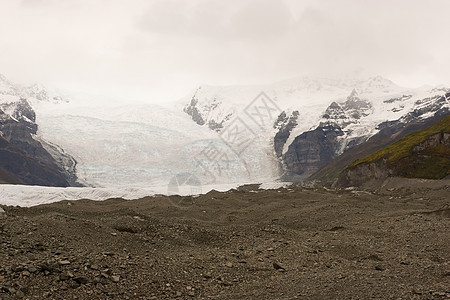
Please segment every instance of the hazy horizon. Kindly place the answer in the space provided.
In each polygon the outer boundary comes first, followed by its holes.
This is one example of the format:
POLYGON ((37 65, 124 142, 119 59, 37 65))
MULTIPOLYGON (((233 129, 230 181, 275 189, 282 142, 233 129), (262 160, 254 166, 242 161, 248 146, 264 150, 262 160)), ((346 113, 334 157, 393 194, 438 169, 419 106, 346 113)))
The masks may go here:
POLYGON ((402 86, 412 87, 443 84, 450 85, 450 59, 447 53, 450 43, 441 33, 450 27, 450 20, 446 15, 450 8, 450 1, 342 1, 248 0, 242 1, 196 0, 190 1, 174 0, 100 1, 13 0, 0 2, 0 33, 3 37, 0 43, 0 73, 19 83, 39 82, 50 86, 73 91, 158 103, 178 100, 200 85, 242 85, 270 83, 310 74, 347 74, 360 73, 383 76, 402 86))

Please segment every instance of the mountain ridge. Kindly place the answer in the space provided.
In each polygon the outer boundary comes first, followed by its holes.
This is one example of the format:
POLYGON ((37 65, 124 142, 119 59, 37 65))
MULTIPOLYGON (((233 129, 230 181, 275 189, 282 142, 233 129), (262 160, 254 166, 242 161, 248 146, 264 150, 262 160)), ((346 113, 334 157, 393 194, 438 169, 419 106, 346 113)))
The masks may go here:
MULTIPOLYGON (((417 89, 401 88, 391 81, 379 76, 362 79, 302 78, 261 86, 216 87, 201 86, 171 108, 148 104, 120 104, 104 101, 97 103, 94 98, 77 99, 71 96, 71 101, 46 91, 39 84, 28 88, 16 88, 3 76, 0 82, 0 105, 11 124, 19 124, 29 135, 25 144, 39 144, 39 148, 71 185, 78 183, 99 187, 167 184, 180 173, 194 174, 204 183, 272 182, 280 179, 290 181, 304 180, 335 159, 355 147, 368 141, 382 131, 386 133, 447 113, 449 109, 450 90, 444 87, 417 89)), ((19 130, 13 136, 20 137, 19 130)))
POLYGON ((363 79, 316 79, 306 78, 289 80, 265 86, 214 87, 202 86, 194 92, 191 99, 186 97, 183 109, 199 126, 205 126, 220 133, 231 122, 238 117, 252 126, 251 122, 242 117, 240 113, 253 103, 251 93, 257 94, 257 89, 263 89, 275 104, 281 108, 278 117, 273 121, 275 132, 266 126, 266 135, 273 140, 273 151, 284 171, 283 180, 304 180, 319 170, 332 160, 351 148, 366 141, 380 131, 383 126, 393 126, 396 122, 411 123, 447 113, 449 109, 450 89, 443 87, 413 89, 400 87, 391 81, 380 76, 363 79), (248 102, 242 102, 246 98, 248 102))
POLYGON ((442 179, 450 175, 450 115, 447 115, 431 125, 425 128, 411 132, 394 142, 367 156, 358 159, 349 164, 340 174, 335 185, 345 187, 366 185, 372 182, 382 182, 388 177, 395 176, 411 178, 442 179))

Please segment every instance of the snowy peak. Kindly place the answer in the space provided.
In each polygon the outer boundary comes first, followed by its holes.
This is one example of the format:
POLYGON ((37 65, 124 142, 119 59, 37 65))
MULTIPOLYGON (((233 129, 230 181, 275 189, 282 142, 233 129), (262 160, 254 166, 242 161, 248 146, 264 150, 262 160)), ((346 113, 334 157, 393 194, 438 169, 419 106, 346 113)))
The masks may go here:
POLYGON ((7 79, 8 78, 0 73, 0 102, 6 102, 8 101, 12 102, 20 100, 22 97, 32 102, 44 102, 59 103, 68 102, 67 98, 60 95, 56 92, 48 90, 47 88, 42 85, 37 83, 30 85, 26 86, 18 84, 13 83, 7 79))
POLYGON ((358 94, 356 90, 357 89, 353 89, 351 93, 347 98, 348 101, 356 100, 360 98, 358 98, 358 94))
POLYGON ((354 77, 350 76, 336 77, 312 77, 306 76, 303 77, 291 79, 274 84, 271 86, 276 86, 292 93, 298 93, 300 92, 307 95, 318 94, 318 93, 324 95, 331 93, 334 97, 338 97, 348 93, 348 91, 353 89, 359 91, 360 94, 387 93, 391 93, 400 90, 401 88, 390 80, 380 76, 368 77, 354 77))
POLYGON ((32 134, 36 134, 37 130, 36 115, 34 111, 28 102, 25 98, 20 98, 20 100, 16 102, 0 103, 0 108, 3 115, 2 119, 10 118, 16 122, 24 124, 28 128, 32 134))
POLYGON ((202 87, 199 87, 192 96, 189 103, 184 106, 183 111, 191 116, 192 120, 199 125, 206 125, 210 129, 216 131, 220 131, 224 126, 226 122, 230 120, 235 111, 228 105, 228 110, 226 104, 224 105, 220 94, 202 95, 202 87), (203 101, 198 101, 200 97, 203 101))
POLYGON ((332 122, 338 124, 339 124, 344 127, 347 125, 343 125, 349 123, 347 114, 346 113, 342 106, 336 102, 332 102, 325 112, 322 116, 323 122, 332 122))
POLYGON ((325 111, 325 112, 322 116, 322 120, 319 124, 336 124, 342 129, 346 128, 349 124, 357 124, 358 120, 369 115, 373 112, 372 105, 368 100, 364 100, 360 99, 356 89, 353 89, 349 96, 347 98, 345 102, 332 102, 325 111))
POLYGON ((295 128, 298 124, 299 111, 296 110, 287 114, 285 110, 280 114, 274 124, 274 128, 277 132, 274 138, 274 150, 277 157, 281 158, 283 151, 283 147, 285 146, 286 142, 290 135, 293 128, 295 128))
POLYGON ((364 116, 367 116, 372 113, 371 108, 372 110, 372 105, 370 101, 366 100, 363 100, 358 97, 358 94, 355 89, 354 89, 342 106, 345 111, 346 111, 348 115, 355 119, 359 119, 364 116))
POLYGON ((374 76, 376 77, 371 77, 366 80, 366 81, 362 83, 360 88, 365 91, 369 91, 386 92, 391 92, 400 89, 400 87, 390 80, 385 78, 381 76, 374 76))
POLYGON ((207 127, 212 130, 220 132, 235 116, 244 110, 262 91, 282 110, 288 109, 292 111, 314 106, 316 113, 324 110, 333 101, 341 103, 347 101, 345 105, 347 109, 361 109, 370 110, 369 102, 361 99, 369 99, 373 101, 379 98, 385 99, 386 95, 396 95, 405 89, 398 86, 391 81, 380 76, 365 78, 346 77, 342 78, 326 77, 305 77, 286 80, 267 85, 241 86, 202 86, 183 99, 183 111, 189 115, 198 125, 207 127))

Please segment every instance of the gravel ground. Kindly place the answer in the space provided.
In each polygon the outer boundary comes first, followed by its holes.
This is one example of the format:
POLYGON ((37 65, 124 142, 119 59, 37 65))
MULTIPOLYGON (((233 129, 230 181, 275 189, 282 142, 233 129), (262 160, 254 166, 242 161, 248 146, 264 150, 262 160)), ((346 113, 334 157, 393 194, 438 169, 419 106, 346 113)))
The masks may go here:
POLYGON ((157 196, 130 201, 115 199, 99 202, 87 200, 67 201, 27 208, 2 206, 8 216, 0 218, 0 299, 450 299, 450 212, 449 185, 433 188, 407 188, 395 187, 376 191, 336 190, 293 188, 264 191, 249 187, 222 193, 213 191, 200 197, 157 196))

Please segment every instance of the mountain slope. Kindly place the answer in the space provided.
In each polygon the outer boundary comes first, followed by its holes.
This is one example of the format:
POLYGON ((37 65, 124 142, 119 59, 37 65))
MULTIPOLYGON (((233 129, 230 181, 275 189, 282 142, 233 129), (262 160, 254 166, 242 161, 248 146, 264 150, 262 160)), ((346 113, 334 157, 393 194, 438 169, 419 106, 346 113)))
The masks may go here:
MULTIPOLYGON (((68 185, 83 184, 98 187, 121 187, 164 186, 176 179, 179 174, 192 174, 203 184, 273 182, 281 177, 287 180, 303 180, 333 160, 353 149, 374 150, 400 137, 416 125, 449 113, 450 90, 443 88, 408 89, 400 87, 380 76, 368 78, 299 78, 262 86, 213 87, 203 86, 177 104, 176 108, 145 104, 117 104, 108 99, 99 101, 99 97, 71 96, 71 102, 38 86, 20 87, 0 77, 0 107, 3 112, 2 135, 5 140, 46 169, 63 176, 68 185), (359 147, 369 141, 374 147, 359 147)), ((4 177, 23 182, 9 170, 3 168, 4 177)))
POLYGON ((70 161, 70 156, 64 153, 56 151, 48 151, 53 148, 44 141, 40 141, 36 137, 38 126, 36 122, 36 114, 29 101, 58 103, 62 99, 55 96, 51 101, 49 94, 42 87, 35 85, 28 87, 22 87, 11 83, 4 76, 0 76, 0 168, 3 170, 0 173, 0 180, 6 183, 16 183, 51 186, 65 186, 76 185, 76 177, 74 169, 75 161, 70 164, 62 164, 63 160, 70 161))
MULTIPOLYGON (((165 107, 148 104, 129 103, 115 99, 81 94, 70 94, 70 101, 37 85, 23 87, 12 83, 0 75, 0 106, 5 112, 5 120, 9 120, 1 130, 4 138, 21 150, 31 159, 50 170, 63 175, 68 185, 81 184, 96 187, 143 187, 166 186, 179 174, 189 173, 196 177, 203 185, 237 183, 246 183, 255 180, 262 182, 270 182, 279 176, 278 165, 271 155, 270 139, 260 136, 252 136, 249 151, 240 155, 228 147, 233 138, 227 139, 215 132, 193 123, 185 113, 170 106, 165 107)), ((29 183, 12 176, 5 168, 3 177, 5 182, 29 183)), ((31 166, 24 163, 24 171, 31 166)), ((56 184, 49 182, 44 185, 56 184)))
POLYGON ((448 115, 428 128, 410 133, 399 140, 381 149, 370 155, 355 161, 348 166, 340 175, 337 183, 339 186, 362 185, 369 181, 381 181, 390 176, 397 176, 413 178, 442 179, 450 174, 450 116, 448 115))
POLYGON ((379 137, 396 132, 407 132, 412 124, 425 122, 449 113, 450 90, 444 87, 412 89, 397 86, 390 80, 377 76, 368 78, 298 78, 265 86, 249 86, 219 87, 203 86, 184 99, 184 111, 200 126, 209 128, 222 134, 237 120, 263 135, 272 141, 268 143, 275 158, 279 161, 285 180, 304 180, 350 149, 367 141, 377 135, 370 151, 378 149, 375 141, 382 142, 381 147, 393 140, 379 137), (263 127, 256 126, 246 110, 255 106, 261 116, 265 113, 264 105, 255 105, 255 98, 262 90, 280 113, 276 116, 271 116, 271 122, 267 122, 263 127))

